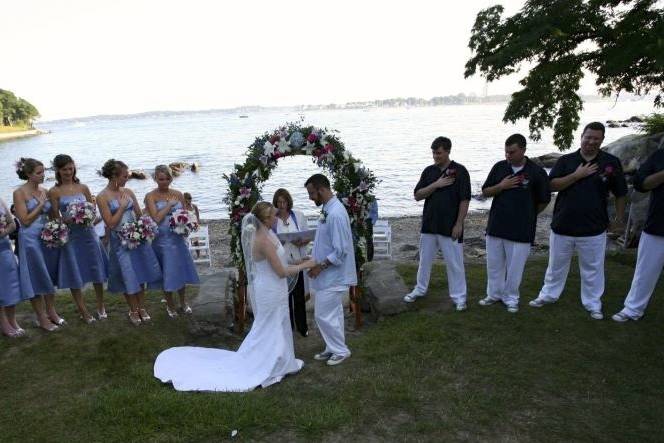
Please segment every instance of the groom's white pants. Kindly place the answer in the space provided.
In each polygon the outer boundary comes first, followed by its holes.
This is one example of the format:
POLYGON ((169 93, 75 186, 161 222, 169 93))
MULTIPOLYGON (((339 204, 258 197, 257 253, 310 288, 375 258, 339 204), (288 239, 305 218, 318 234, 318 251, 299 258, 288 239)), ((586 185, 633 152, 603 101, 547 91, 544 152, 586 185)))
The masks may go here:
POLYGON ((348 292, 348 288, 337 287, 329 289, 319 289, 315 291, 314 306, 314 314, 316 322, 322 337, 326 345, 325 352, 329 352, 336 355, 347 356, 351 354, 345 343, 344 332, 344 318, 342 302, 343 298, 348 292))

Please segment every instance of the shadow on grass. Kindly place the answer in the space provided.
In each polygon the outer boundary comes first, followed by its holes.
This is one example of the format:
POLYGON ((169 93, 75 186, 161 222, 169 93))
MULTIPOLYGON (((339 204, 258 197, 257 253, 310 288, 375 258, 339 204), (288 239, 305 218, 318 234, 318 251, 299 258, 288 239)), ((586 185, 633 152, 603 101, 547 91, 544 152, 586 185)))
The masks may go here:
MULTIPOLYGON (((186 320, 168 321, 156 294, 150 294, 153 324, 136 328, 127 324, 124 302, 109 295, 111 320, 90 327, 74 321, 56 334, 43 334, 33 329, 26 340, 0 340, 0 388, 3 396, 0 417, 3 441, 217 441, 229 438, 232 430, 239 430, 238 439, 280 441, 325 439, 453 441, 457 440, 604 441, 658 440, 662 434, 664 352, 661 342, 664 313, 662 296, 654 298, 643 321, 624 324, 591 320, 580 304, 578 271, 574 263, 565 292, 559 303, 536 310, 526 305, 539 292, 546 261, 529 261, 522 286, 522 307, 518 315, 508 314, 500 304, 481 308, 476 302, 484 296, 485 270, 482 265, 468 265, 469 311, 456 314, 447 296, 443 267, 435 266, 429 295, 415 304, 418 310, 380 321, 349 341, 354 356, 339 367, 329 368, 305 355, 305 370, 275 386, 245 394, 179 393, 152 377, 153 358, 166 347, 200 343, 187 335, 186 320)), ((607 261, 607 291, 604 297, 605 315, 618 311, 631 281, 633 259, 609 257, 607 261)), ((416 265, 410 264, 398 268, 408 285, 414 284, 416 265)), ((63 296, 57 300, 66 318, 75 318, 70 298, 63 296)), ((240 340, 207 340, 204 344, 235 349, 240 340)), ((29 312, 25 303, 20 313, 29 312)))

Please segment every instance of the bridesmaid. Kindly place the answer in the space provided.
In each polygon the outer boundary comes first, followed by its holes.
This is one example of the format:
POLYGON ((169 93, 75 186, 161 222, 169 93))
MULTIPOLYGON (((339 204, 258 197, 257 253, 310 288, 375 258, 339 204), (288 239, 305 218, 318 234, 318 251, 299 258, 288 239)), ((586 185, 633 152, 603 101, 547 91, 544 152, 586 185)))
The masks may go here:
POLYGON ((23 336, 25 332, 18 324, 15 317, 15 306, 23 299, 20 288, 18 265, 9 240, 8 235, 15 231, 16 227, 13 217, 6 205, 4 201, 0 198, 0 217, 4 217, 4 227, 0 226, 0 280, 2 283, 0 287, 0 328, 3 335, 12 338, 23 336))
POLYGON ((44 246, 40 238, 41 231, 46 221, 51 205, 47 198, 46 190, 40 186, 44 179, 44 167, 40 161, 30 158, 21 158, 17 164, 16 174, 27 183, 14 190, 13 199, 17 217, 21 225, 19 232, 19 273, 21 290, 24 298, 29 298, 37 317, 38 326, 47 331, 53 331, 67 322, 59 316, 55 308, 54 301, 55 289, 53 283, 56 276, 58 251, 50 250, 44 246), (46 305, 44 309, 44 300, 46 305))
POLYGON ((158 187, 146 195, 146 202, 149 214, 159 225, 159 233, 152 245, 162 268, 163 279, 150 285, 150 289, 163 289, 167 303, 167 313, 172 318, 178 317, 172 293, 177 291, 179 295, 180 308, 186 314, 193 312, 186 302, 185 295, 185 284, 199 284, 199 278, 185 237, 171 231, 169 224, 172 212, 185 208, 185 200, 183 194, 179 191, 169 188, 173 178, 172 172, 169 166, 159 165, 155 168, 154 177, 158 187))
POLYGON ((108 184, 97 197, 97 203, 103 220, 110 230, 109 267, 108 290, 112 292, 123 292, 130 309, 128 316, 131 323, 135 325, 152 320, 145 308, 143 284, 160 280, 162 275, 159 263, 151 246, 145 243, 134 249, 128 249, 122 246, 119 233, 124 223, 134 220, 142 215, 139 204, 133 192, 129 189, 124 187, 128 179, 128 168, 126 164, 118 160, 110 159, 102 167, 102 176, 108 179, 108 184))
POLYGON ((70 234, 69 241, 61 248, 58 269, 58 280, 57 285, 59 289, 69 288, 71 292, 82 320, 89 324, 96 320, 88 311, 81 291, 85 284, 92 283, 95 291, 97 303, 97 315, 100 320, 107 318, 104 303, 104 294, 103 283, 108 277, 107 273, 108 259, 100 244, 98 237, 93 227, 86 227, 72 223, 67 211, 69 204, 73 202, 94 202, 87 186, 81 183, 76 176, 76 166, 70 155, 60 154, 55 157, 52 163, 55 170, 56 185, 49 190, 49 197, 52 207, 51 212, 52 218, 61 218, 70 227, 70 234))

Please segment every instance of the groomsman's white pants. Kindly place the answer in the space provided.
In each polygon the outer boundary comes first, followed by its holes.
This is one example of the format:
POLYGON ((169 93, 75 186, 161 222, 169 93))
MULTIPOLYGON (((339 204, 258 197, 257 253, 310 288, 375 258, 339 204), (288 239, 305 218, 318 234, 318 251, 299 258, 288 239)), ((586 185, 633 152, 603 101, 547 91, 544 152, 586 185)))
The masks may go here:
POLYGON ((342 302, 343 298, 348 292, 348 287, 343 288, 339 287, 323 290, 319 289, 315 291, 314 300, 314 314, 317 325, 326 345, 325 352, 329 352, 336 355, 345 356, 349 356, 351 353, 345 343, 344 330, 344 318, 342 302))
POLYGON ((638 248, 636 268, 630 290, 626 298, 622 312, 632 318, 637 319, 643 316, 645 310, 653 293, 661 272, 664 267, 664 236, 657 236, 642 232, 638 248))
POLYGON ((519 290, 525 265, 530 252, 530 243, 521 242, 517 242, 493 236, 487 235, 486 240, 487 262, 487 296, 493 300, 501 301, 507 306, 518 306, 519 300, 519 290))
POLYGON ((558 300, 564 288, 568 274, 572 256, 576 250, 578 254, 579 267, 581 279, 581 301, 587 311, 601 311, 601 299, 605 287, 604 264, 606 245, 606 232, 596 236, 575 237, 556 234, 551 230, 549 260, 543 286, 539 294, 538 298, 551 302, 558 300))
POLYGON ((422 295, 426 294, 430 280, 431 268, 437 251, 441 249, 446 266, 449 294, 455 304, 464 303, 466 302, 467 291, 463 258, 463 245, 450 237, 434 234, 421 233, 420 242, 420 258, 417 277, 417 284, 415 290, 418 294, 422 295))

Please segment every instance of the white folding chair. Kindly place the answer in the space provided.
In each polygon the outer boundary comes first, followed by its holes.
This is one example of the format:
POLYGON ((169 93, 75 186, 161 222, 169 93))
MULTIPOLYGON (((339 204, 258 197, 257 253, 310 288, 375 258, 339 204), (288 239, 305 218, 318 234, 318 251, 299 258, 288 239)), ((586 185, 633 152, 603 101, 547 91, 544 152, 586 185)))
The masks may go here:
POLYGON ((377 220, 373 227, 374 258, 385 258, 390 259, 392 258, 391 237, 391 228, 387 220, 377 220))
POLYGON ((207 263, 211 268, 211 257, 209 233, 208 226, 206 225, 200 225, 198 230, 190 234, 188 238, 189 244, 189 250, 195 263, 207 263))

